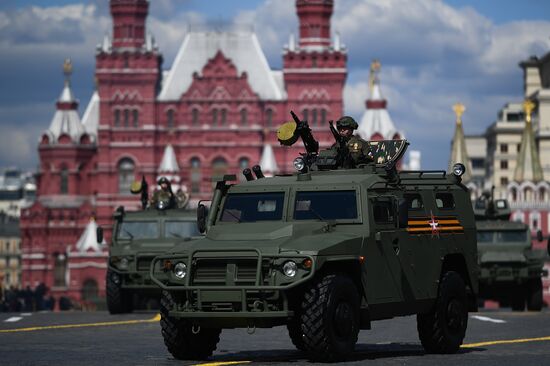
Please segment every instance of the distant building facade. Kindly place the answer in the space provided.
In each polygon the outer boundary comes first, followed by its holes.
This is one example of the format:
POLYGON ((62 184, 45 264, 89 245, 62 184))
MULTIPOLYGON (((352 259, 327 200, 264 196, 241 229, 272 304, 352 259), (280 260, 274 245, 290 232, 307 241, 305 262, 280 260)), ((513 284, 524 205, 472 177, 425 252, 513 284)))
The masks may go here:
POLYGON ((0 213, 4 213, 10 216, 19 217, 21 208, 30 206, 35 199, 36 191, 36 185, 32 173, 26 173, 14 168, 7 168, 0 175, 0 213))
MULTIPOLYGON (((17 218, 8 215, 4 213, 0 213, 0 288, 3 290, 9 289, 10 287, 19 288, 21 284, 21 257, 19 221, 17 218)), ((0 295, 4 292, 0 291, 0 295)))
POLYGON ((88 233, 92 221, 105 226, 108 241, 112 212, 120 204, 131 210, 139 208, 139 200, 129 195, 131 182, 145 176, 153 190, 159 176, 169 176, 173 183, 187 189, 193 206, 198 200, 209 198, 212 189, 211 176, 229 172, 234 173, 261 162, 272 173, 293 171, 292 161, 302 149, 298 144, 291 148, 279 146, 275 132, 280 123, 290 119, 289 111, 293 110, 308 121, 323 148, 334 143, 327 124, 330 119, 337 120, 343 113, 343 90, 347 72, 347 52, 337 36, 332 35, 330 24, 334 4, 332 0, 295 0, 299 23, 299 36, 297 40, 292 36, 283 51, 283 70, 271 70, 255 34, 248 30, 236 29, 227 31, 193 30, 187 34, 170 70, 162 70, 162 56, 153 38, 145 29, 150 2, 146 0, 110 0, 110 7, 113 23, 112 35, 105 38, 96 50, 96 70, 97 88, 81 117, 78 113, 78 104, 70 85, 71 65, 68 61, 65 66, 66 79, 49 128, 42 135, 38 146, 40 165, 37 177, 37 200, 31 207, 22 211, 21 220, 23 266, 22 285, 43 281, 55 297, 69 296, 78 301, 82 301, 85 293, 103 295, 105 290, 106 247, 95 243, 88 233))

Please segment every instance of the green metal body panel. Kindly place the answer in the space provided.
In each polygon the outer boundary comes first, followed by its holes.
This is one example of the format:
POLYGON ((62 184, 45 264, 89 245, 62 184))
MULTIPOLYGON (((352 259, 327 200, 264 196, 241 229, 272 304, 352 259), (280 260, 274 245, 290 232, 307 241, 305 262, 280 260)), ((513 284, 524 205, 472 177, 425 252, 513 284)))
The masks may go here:
MULTIPOLYGON (((429 311, 436 299, 443 267, 461 272, 468 287, 469 294, 474 300, 478 290, 477 279, 478 275, 475 221, 467 189, 453 177, 441 172, 402 172, 393 178, 381 166, 369 165, 357 169, 321 171, 259 179, 231 185, 219 181, 208 217, 209 229, 205 238, 179 244, 153 260, 150 270, 152 279, 159 287, 170 292, 176 303, 169 315, 188 319, 197 325, 223 327, 269 327, 287 323, 295 314, 295 308, 307 285, 319 275, 334 272, 347 274, 356 284, 361 295, 362 327, 368 327, 368 321, 429 311), (248 194, 267 195, 274 192, 283 192, 281 218, 272 221, 230 222, 223 215, 229 197, 248 194), (355 199, 356 212, 348 212, 349 218, 328 220, 321 217, 300 220, 295 219, 300 203, 296 200, 302 192, 315 192, 323 195, 327 192, 346 192, 355 199), (418 197, 423 203, 422 207, 407 209, 399 206, 405 197, 418 197), (297 274, 291 278, 283 273, 283 265, 292 260, 297 264, 297 274), (180 262, 186 264, 187 274, 182 280, 175 275, 174 266, 180 262), (408 220, 407 225, 399 225, 399 210, 407 210, 408 220), (440 194, 452 201, 452 207, 439 207, 440 194), (442 228, 432 231, 429 222, 433 218, 442 228), (380 214, 380 207, 388 207, 387 216, 380 214)), ((345 210, 338 201, 334 201, 335 210, 345 210)))
POLYGON ((121 288, 131 292, 155 295, 160 294, 160 290, 151 280, 149 274, 150 263, 155 256, 165 252, 178 243, 188 241, 192 239, 199 240, 202 236, 196 230, 196 213, 193 211, 177 209, 165 210, 147 209, 147 210, 116 213, 109 253, 108 269, 112 272, 118 273, 121 281, 121 288), (128 234, 124 237, 118 234, 126 224, 145 222, 153 224, 158 228, 156 235, 146 238, 130 238, 128 234), (180 223, 186 226, 186 230, 194 235, 186 236, 176 237, 172 235, 168 237, 165 230, 166 222, 180 223), (128 265, 121 268, 120 264, 123 257, 128 261, 128 265))

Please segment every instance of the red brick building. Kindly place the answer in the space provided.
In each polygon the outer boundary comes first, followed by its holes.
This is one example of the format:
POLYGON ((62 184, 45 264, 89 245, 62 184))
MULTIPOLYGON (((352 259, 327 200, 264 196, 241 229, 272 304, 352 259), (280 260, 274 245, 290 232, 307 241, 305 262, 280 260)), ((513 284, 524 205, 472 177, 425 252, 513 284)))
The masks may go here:
POLYGON ((271 70, 255 34, 249 30, 235 29, 225 31, 193 30, 188 32, 170 69, 163 71, 161 54, 146 28, 149 0, 110 0, 113 23, 112 37, 106 37, 96 51, 96 70, 97 88, 81 119, 77 110, 78 104, 70 88, 70 63, 65 63, 66 81, 49 129, 43 133, 38 147, 40 162, 36 203, 21 213, 23 285, 44 282, 56 297, 67 295, 78 301, 104 295, 104 274, 106 266, 106 247, 95 243, 93 216, 102 226, 109 227, 114 208, 122 204, 128 209, 138 209, 139 200, 129 194, 130 183, 144 175, 151 184, 161 175, 169 175, 175 184, 186 185, 193 204, 210 196, 212 175, 224 172, 238 173, 245 167, 262 162, 265 170, 289 171, 300 147, 286 149, 277 143, 275 131, 279 124, 290 119, 289 111, 294 110, 308 120, 322 147, 332 142, 327 122, 343 114, 343 89, 347 73, 347 54, 337 35, 332 37, 330 22, 333 11, 333 0, 296 0, 296 7, 299 20, 299 36, 297 42, 292 35, 283 51, 283 70, 271 70))

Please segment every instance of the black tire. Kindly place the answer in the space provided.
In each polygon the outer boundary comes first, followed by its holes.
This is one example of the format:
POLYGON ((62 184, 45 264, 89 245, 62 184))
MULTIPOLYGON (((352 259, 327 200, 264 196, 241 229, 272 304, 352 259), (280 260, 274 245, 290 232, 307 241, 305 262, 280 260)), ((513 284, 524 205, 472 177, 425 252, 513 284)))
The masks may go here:
POLYGON ((309 354, 310 360, 326 362, 343 360, 351 354, 354 350, 358 335, 360 322, 360 298, 357 287, 349 278, 343 275, 326 275, 313 283, 306 289, 302 303, 300 318, 304 348, 309 354))
POLYGON ((450 271, 444 274, 440 283, 438 297, 433 309, 430 313, 417 315, 417 327, 420 340, 426 352, 433 353, 448 354, 457 352, 464 339, 467 326, 468 316, 468 303, 465 284, 458 272, 450 271))
POLYGON ((527 294, 527 292, 523 287, 519 287, 514 291, 512 293, 512 297, 510 300, 510 304, 513 311, 523 311, 525 310, 525 306, 527 294))
POLYGON ((119 282, 118 284, 113 280, 113 276, 114 272, 107 271, 106 280, 106 286, 107 306, 110 314, 117 314, 128 313, 132 311, 132 298, 131 294, 126 293, 121 287, 119 282))
POLYGON ((301 351, 305 351, 306 350, 303 337, 303 333, 300 325, 297 321, 293 320, 291 322, 287 324, 287 331, 288 329, 289 336, 293 344, 297 349, 301 351))
POLYGON ((542 279, 538 278, 530 281, 529 283, 527 295, 527 309, 530 311, 541 311, 543 307, 543 292, 542 279))
POLYGON ((166 347, 176 360, 204 360, 211 356, 213 352, 217 347, 221 330, 220 328, 197 328, 200 330, 195 334, 193 331, 193 324, 184 319, 179 319, 169 316, 169 310, 173 308, 174 304, 174 300, 169 292, 163 291, 161 298, 160 310, 161 316, 161 331, 166 347))

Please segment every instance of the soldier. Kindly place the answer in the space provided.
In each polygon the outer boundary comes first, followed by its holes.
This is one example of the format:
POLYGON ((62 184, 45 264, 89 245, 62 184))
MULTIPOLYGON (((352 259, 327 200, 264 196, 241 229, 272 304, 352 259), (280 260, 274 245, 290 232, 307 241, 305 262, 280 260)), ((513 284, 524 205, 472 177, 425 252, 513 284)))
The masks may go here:
POLYGON ((368 163, 373 161, 373 157, 368 144, 366 141, 357 136, 353 135, 353 131, 359 127, 357 123, 351 116, 343 116, 336 122, 336 126, 340 139, 330 147, 330 150, 335 150, 339 159, 340 166, 344 168, 353 168, 360 164, 368 163))
POLYGON ((151 202, 151 206, 160 209, 168 209, 176 207, 176 200, 171 188, 171 185, 169 181, 166 177, 161 177, 157 182, 161 189, 154 192, 151 202))

